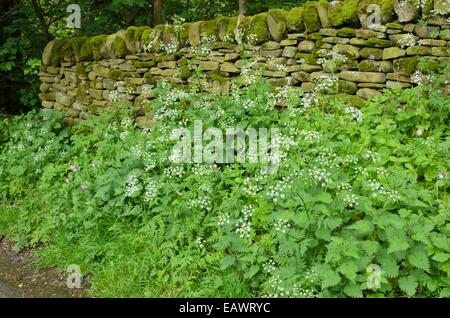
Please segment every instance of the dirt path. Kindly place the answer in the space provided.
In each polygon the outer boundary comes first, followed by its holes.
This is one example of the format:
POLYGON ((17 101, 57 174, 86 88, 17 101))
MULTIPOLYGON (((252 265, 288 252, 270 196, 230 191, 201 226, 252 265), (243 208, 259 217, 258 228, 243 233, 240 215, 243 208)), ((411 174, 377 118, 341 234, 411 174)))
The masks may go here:
POLYGON ((0 298, 54 298, 83 297, 87 293, 83 290, 71 290, 66 287, 66 277, 58 271, 54 269, 46 270, 37 270, 31 266, 33 258, 30 252, 23 252, 17 253, 8 242, 0 237, 0 298))

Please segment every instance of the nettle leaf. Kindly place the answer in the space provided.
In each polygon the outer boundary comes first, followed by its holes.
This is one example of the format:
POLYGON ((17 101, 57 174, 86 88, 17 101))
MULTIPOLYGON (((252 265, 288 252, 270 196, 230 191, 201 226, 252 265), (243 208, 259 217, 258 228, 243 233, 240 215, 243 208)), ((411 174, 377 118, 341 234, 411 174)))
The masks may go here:
POLYGON ((350 297, 357 298, 362 298, 363 296, 362 290, 360 285, 356 283, 351 283, 344 287, 344 293, 350 297))
POLYGON ((425 271, 429 271, 430 267, 430 266, 427 254, 423 251, 417 250, 413 252, 408 256, 409 263, 415 267, 425 271))
POLYGON ((345 276, 350 280, 353 282, 355 281, 357 274, 358 268, 357 264, 351 261, 349 262, 345 262, 338 267, 338 271, 345 276))
POLYGON ((226 269, 233 265, 235 263, 236 259, 236 257, 234 256, 229 255, 225 256, 221 262, 221 269, 226 269))
POLYGON ((433 256, 433 260, 434 260, 438 262, 446 262, 449 258, 450 260, 450 254, 446 253, 438 253, 433 256))
POLYGON ((375 254, 378 249, 379 245, 380 244, 376 241, 373 241, 367 240, 365 241, 361 241, 360 244, 362 248, 367 254, 369 256, 371 256, 375 254))
POLYGON ((416 292, 416 290, 418 286, 418 282, 415 276, 410 275, 406 277, 403 277, 398 280, 400 289, 405 292, 408 296, 413 296, 416 292))
POLYGON ((244 274, 244 277, 248 279, 253 277, 259 270, 259 266, 255 265, 254 265, 250 267, 248 271, 244 274))
POLYGON ((359 220, 348 226, 347 225, 347 229, 349 229, 357 231, 361 233, 362 234, 364 234, 372 232, 373 230, 374 225, 370 222, 366 220, 359 220))
POLYGON ((322 284, 322 288, 324 289, 338 285, 341 280, 341 278, 339 274, 332 269, 330 265, 326 264, 322 264, 324 265, 318 265, 314 267, 314 271, 318 274, 320 279, 321 279, 322 284))
POLYGON ((378 260, 379 261, 381 266, 382 276, 384 276, 388 278, 394 278, 398 276, 399 272, 399 267, 395 259, 387 255, 381 257, 379 257, 378 260))
POLYGON ((388 254, 396 252, 405 251, 409 248, 409 241, 405 233, 399 232, 398 230, 392 229, 389 231, 387 231, 388 241, 389 243, 388 254))

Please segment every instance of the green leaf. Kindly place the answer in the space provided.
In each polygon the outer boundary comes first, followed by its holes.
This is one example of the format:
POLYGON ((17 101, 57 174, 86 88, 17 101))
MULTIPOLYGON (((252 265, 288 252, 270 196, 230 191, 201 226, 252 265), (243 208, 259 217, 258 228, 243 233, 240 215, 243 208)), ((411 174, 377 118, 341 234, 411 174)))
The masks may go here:
POLYGON ((417 279, 414 276, 410 275, 409 276, 400 278, 398 281, 399 282, 399 286, 403 292, 404 291, 408 296, 413 296, 416 292, 418 285, 417 279))
POLYGON ((450 258, 450 254, 444 253, 438 253, 433 256, 433 260, 434 260, 438 262, 445 262, 450 258))
POLYGON ((331 287, 338 285, 341 280, 341 278, 339 274, 333 270, 331 269, 330 265, 326 264, 322 264, 324 265, 319 265, 315 266, 315 271, 319 276, 321 280, 322 284, 322 288, 326 288, 331 287))
POLYGON ((392 253, 402 251, 406 251, 409 247, 409 243, 407 238, 405 234, 403 233, 396 233, 395 235, 388 237, 389 246, 388 251, 388 253, 392 253))
POLYGON ((344 287, 344 293, 350 297, 357 298, 362 298, 363 296, 362 290, 360 285, 356 283, 351 283, 344 287))
POLYGON ((230 267, 231 266, 235 263, 236 259, 234 256, 228 255, 226 256, 225 256, 221 263, 221 269, 225 269, 230 267))
POLYGON ((255 265, 251 266, 249 270, 244 274, 244 277, 248 279, 254 276, 259 270, 259 266, 258 265, 255 265))
POLYGON ((345 262, 339 266, 338 271, 345 276, 350 280, 353 282, 355 281, 357 275, 358 267, 356 264, 356 263, 349 261, 351 262, 345 262))
POLYGON ((422 251, 418 250, 416 251, 415 251, 409 255, 408 259, 411 265, 415 267, 425 271, 429 271, 430 266, 427 254, 422 251))

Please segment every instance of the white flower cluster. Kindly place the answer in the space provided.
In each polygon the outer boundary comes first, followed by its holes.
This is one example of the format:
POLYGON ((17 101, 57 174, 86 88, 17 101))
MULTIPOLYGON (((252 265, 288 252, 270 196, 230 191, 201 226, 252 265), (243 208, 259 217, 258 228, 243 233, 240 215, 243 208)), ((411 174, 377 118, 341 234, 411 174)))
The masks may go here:
POLYGON ((331 173, 322 168, 316 167, 314 167, 309 170, 308 174, 311 179, 316 183, 322 187, 326 187, 331 181, 330 177, 331 173))
POLYGON ((278 202, 279 200, 283 201, 286 197, 286 192, 288 192, 292 187, 292 183, 291 178, 287 177, 283 177, 283 179, 276 182, 274 185, 270 186, 267 192, 267 196, 271 198, 272 198, 273 202, 278 202))
POLYGON ((201 176, 205 176, 210 175, 218 171, 218 168, 216 164, 195 164, 192 168, 192 172, 194 175, 201 176))
POLYGON ((127 197, 131 197, 135 195, 139 190, 139 181, 138 177, 134 175, 130 175, 127 180, 126 183, 125 196, 127 197))
POLYGON ((417 44, 416 37, 411 33, 409 33, 405 35, 398 40, 397 43, 402 49, 408 47, 413 46, 417 44))
POLYGON ((368 183, 370 190, 371 188, 372 193, 372 197, 377 198, 375 197, 382 196, 386 196, 391 200, 397 203, 400 199, 400 197, 396 191, 392 190, 387 190, 382 184, 375 180, 369 178, 368 183))
POLYGON ((361 111, 357 108, 351 106, 347 106, 349 107, 346 107, 345 112, 346 114, 350 114, 352 118, 352 120, 356 120, 358 123, 362 123, 363 117, 363 115, 361 111))
POLYGON ((159 188, 159 184, 156 180, 152 179, 148 181, 145 188, 144 201, 145 202, 147 203, 152 201, 156 199, 158 194, 159 188))
POLYGON ((419 86, 426 84, 427 84, 433 81, 433 79, 431 75, 423 74, 421 71, 417 70, 411 75, 411 81, 419 86))
POLYGON ((224 214, 220 214, 217 219, 217 225, 220 227, 225 227, 231 223, 229 214, 227 213, 222 213, 224 214))
POLYGON ((263 174, 259 174, 253 178, 248 177, 243 181, 244 185, 243 190, 246 194, 254 196, 256 195, 263 190, 263 186, 260 183, 267 179, 267 175, 263 174))
POLYGON ((304 140, 312 143, 313 142, 317 142, 320 140, 321 136, 320 132, 314 131, 301 130, 299 134, 300 137, 304 139, 304 140))
POLYGON ((201 237, 197 237, 196 241, 195 241, 197 246, 201 249, 204 249, 205 248, 206 240, 205 240, 201 237))
POLYGON ((287 68, 287 65, 278 62, 280 61, 280 60, 274 57, 269 57, 266 63, 269 68, 269 69, 273 69, 278 71, 282 71, 286 72, 287 68))
POLYGON ((344 204, 346 208, 353 209, 357 207, 358 203, 358 197, 354 194, 346 194, 343 200, 344 204))
POLYGON ((271 259, 270 260, 263 264, 263 271, 270 274, 274 272, 276 270, 276 266, 275 262, 271 259))
POLYGON ((285 287, 284 288, 284 283, 282 279, 277 275, 275 275, 269 279, 268 284, 272 291, 266 295, 263 295, 263 297, 272 298, 313 298, 317 296, 316 290, 303 288, 296 285, 291 290, 285 287))
POLYGON ((184 175, 184 170, 182 166, 172 166, 164 168, 163 173, 167 178, 175 178, 173 177, 182 178, 184 175))
POLYGON ((192 209, 197 209, 205 211, 210 211, 211 209, 211 200, 209 197, 205 196, 195 199, 192 199, 187 202, 187 205, 192 209))
POLYGON ((355 173, 359 175, 359 174, 363 176, 364 177, 368 177, 369 175, 368 170, 367 172, 367 168, 358 166, 353 169, 355 169, 355 173))
POLYGON ((280 219, 276 221, 274 227, 276 232, 283 234, 286 234, 291 226, 288 220, 286 220, 280 219))
POLYGON ((247 238, 248 240, 251 236, 251 231, 252 227, 251 223, 251 219, 254 209, 252 206, 247 205, 242 208, 241 213, 242 211, 242 216, 241 218, 237 220, 236 228, 235 232, 242 238, 247 238))
POLYGON ((352 188, 352 187, 349 183, 343 182, 342 183, 338 183, 337 186, 337 191, 344 191, 351 190, 352 188))

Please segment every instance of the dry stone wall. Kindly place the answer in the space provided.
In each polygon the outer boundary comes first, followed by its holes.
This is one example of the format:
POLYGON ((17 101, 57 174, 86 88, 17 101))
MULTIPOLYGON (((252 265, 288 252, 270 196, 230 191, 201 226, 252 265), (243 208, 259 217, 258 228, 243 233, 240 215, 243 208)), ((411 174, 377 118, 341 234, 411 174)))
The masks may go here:
POLYGON ((249 68, 262 70, 262 74, 270 84, 277 86, 292 85, 309 92, 316 84, 317 80, 326 77, 336 77, 338 92, 368 98, 381 94, 386 87, 409 87, 415 84, 410 76, 415 70, 420 56, 427 56, 435 65, 447 61, 450 55, 450 0, 349 0, 328 2, 323 0, 319 2, 308 2, 304 6, 287 11, 278 9, 246 18, 222 17, 211 21, 157 26, 154 30, 147 27, 131 27, 111 35, 102 35, 89 38, 83 37, 49 42, 43 53, 43 61, 40 73, 42 107, 49 109, 55 109, 65 112, 67 124, 74 124, 90 115, 110 110, 118 99, 126 99, 137 108, 137 123, 143 127, 151 125, 151 114, 147 114, 143 106, 155 96, 153 88, 161 78, 176 85, 200 85, 202 89, 224 94, 229 92, 230 80, 243 76, 243 71, 249 68), (204 79, 197 76, 201 69, 204 79))

